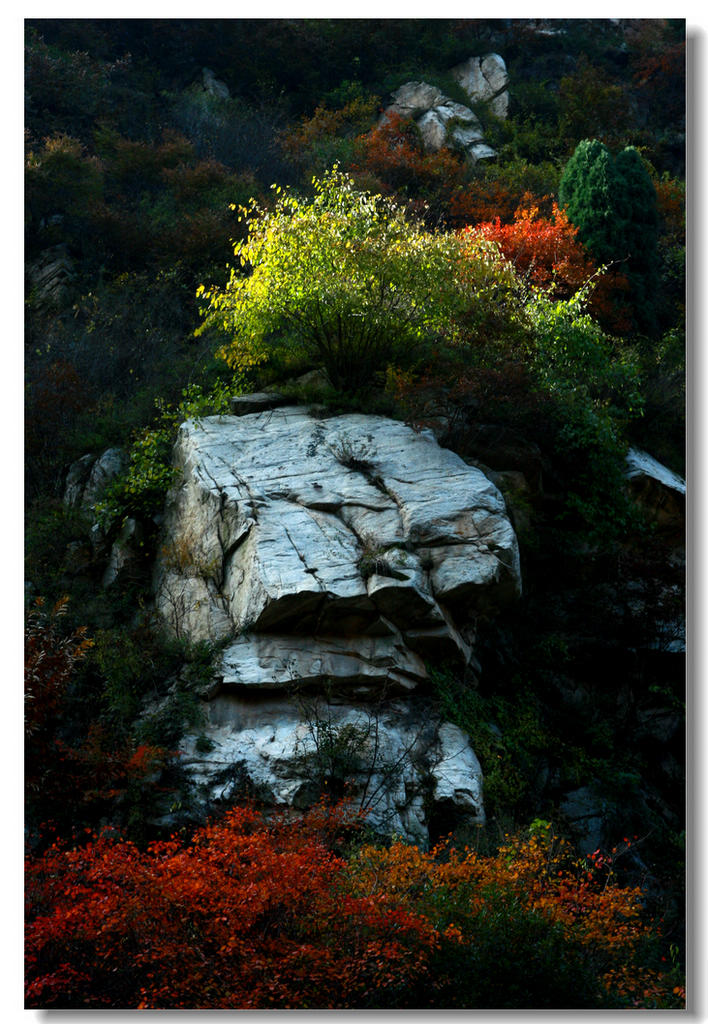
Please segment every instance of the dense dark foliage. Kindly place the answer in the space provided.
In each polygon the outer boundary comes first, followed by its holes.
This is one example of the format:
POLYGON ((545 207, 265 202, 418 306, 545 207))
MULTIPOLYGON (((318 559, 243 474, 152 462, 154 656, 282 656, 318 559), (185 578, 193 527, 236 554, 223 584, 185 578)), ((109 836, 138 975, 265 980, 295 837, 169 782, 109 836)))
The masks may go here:
MULTIPOLYGON (((684 23, 670 20, 29 19, 25 27, 27 833, 31 850, 29 1006, 341 1006, 341 971, 352 980, 352 1007, 678 1006, 683 998, 684 666, 672 631, 684 612, 681 526, 648 521, 624 487, 623 458, 629 442, 684 471, 685 89, 684 23), (478 623, 479 679, 431 664, 432 688, 445 715, 468 731, 485 773, 488 825, 475 838, 481 862, 462 857, 458 877, 448 848, 433 855, 333 842, 321 818, 302 832, 268 831, 249 810, 190 845, 160 822, 195 823, 174 753, 183 731, 200 732, 200 695, 209 681, 213 651, 165 639, 150 616, 150 575, 166 488, 171 481, 170 445, 182 417, 224 409, 232 389, 279 384, 324 362, 318 344, 305 344, 292 325, 264 325, 263 359, 234 359, 237 379, 217 351, 226 343, 216 318, 199 316, 205 290, 226 291, 233 244, 250 253, 239 209, 252 199, 277 219, 273 182, 313 201, 313 175, 323 178, 337 161, 350 194, 379 193, 400 206, 400 237, 446 257, 454 250, 468 305, 446 280, 430 314, 413 321, 405 353, 386 321, 372 364, 355 381, 345 364, 318 397, 337 409, 383 410, 418 424, 447 425, 443 444, 497 472, 521 545, 524 595, 519 605, 494 621, 478 623), (592 903, 604 955, 579 941, 564 914, 583 920, 594 883, 568 911, 568 892, 544 872, 555 861, 538 828, 516 841, 506 839, 540 817, 569 832, 563 798, 573 789, 596 794, 608 845, 623 849, 609 892, 640 892, 645 912, 665 920, 620 954, 615 905, 592 903), (379 123, 379 111, 406 80, 427 80, 459 100, 449 69, 473 54, 502 53, 511 77, 509 117, 504 122, 479 112, 497 159, 472 165, 452 150, 426 153, 413 121, 379 123), (251 875, 227 880, 235 914, 251 879, 259 888, 259 908, 237 950, 213 916, 199 873, 226 871, 217 858, 252 841, 251 875), (120 444, 128 466, 95 508, 70 509, 61 500, 70 463, 120 444), (106 554, 128 517, 139 523, 140 547, 136 559, 112 588, 102 585, 106 554), (268 865, 281 864, 285 886, 268 888, 268 865), (202 965, 214 956, 228 969, 219 979, 202 965), (522 987, 514 989, 522 947, 527 965, 522 987), (518 877, 542 879, 533 899, 518 877), (111 900, 111 920, 95 916, 103 897, 111 900), (485 880, 483 912, 470 895, 485 880), (173 996, 160 984, 161 971, 176 981, 173 996), (297 887, 308 871, 311 905, 297 887), (212 90, 207 67, 229 92, 212 90), (158 943, 151 920, 167 922, 158 943), (381 903, 367 889, 380 879, 381 903)), ((340 308, 350 309, 355 273, 339 274, 340 308)), ((319 246, 345 243, 318 233, 316 219, 305 231, 319 246)), ((443 836, 455 822, 432 822, 432 831, 443 836)))
POLYGON ((629 282, 635 316, 643 330, 657 332, 657 313, 660 306, 658 267, 659 216, 656 190, 637 150, 632 147, 624 148, 614 158, 605 144, 595 139, 581 142, 566 165, 558 189, 559 204, 564 207, 571 222, 578 227, 580 238, 594 258, 601 264, 619 264, 629 282))

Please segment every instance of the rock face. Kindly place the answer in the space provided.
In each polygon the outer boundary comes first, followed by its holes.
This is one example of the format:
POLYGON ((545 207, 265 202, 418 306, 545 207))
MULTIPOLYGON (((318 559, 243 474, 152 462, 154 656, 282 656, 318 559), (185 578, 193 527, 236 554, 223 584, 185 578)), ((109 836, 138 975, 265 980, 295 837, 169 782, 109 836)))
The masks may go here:
POLYGON ((626 473, 633 496, 649 513, 659 528, 683 532, 685 525, 686 484, 684 480, 647 453, 633 447, 628 451, 626 462, 626 473))
MULTIPOLYGON (((394 114, 412 119, 418 124, 426 150, 435 152, 448 143, 461 148, 472 162, 496 156, 496 152, 485 142, 481 123, 472 109, 448 98, 436 87, 423 82, 412 81, 404 84, 393 94, 392 102, 382 116, 384 120, 394 114)), ((483 57, 474 57, 453 69, 451 73, 467 94, 472 104, 484 103, 496 117, 506 118, 508 110, 508 76, 503 59, 498 54, 489 54, 483 57)))
POLYGON ((75 269, 66 246, 62 244, 45 249, 35 261, 28 265, 28 275, 30 284, 35 294, 35 304, 46 310, 56 309, 64 304, 76 275, 75 269))
POLYGON ((360 735, 349 776, 362 803, 378 792, 371 823, 423 839, 425 806, 440 800, 479 820, 482 815, 480 768, 465 736, 453 726, 430 718, 425 659, 435 655, 454 660, 462 672, 472 660, 476 616, 515 598, 520 590, 518 546, 499 491, 482 473, 436 443, 433 437, 382 417, 355 415, 314 418, 305 407, 283 407, 239 416, 212 417, 182 425, 175 453, 182 475, 167 504, 164 545, 155 575, 156 608, 174 633, 195 640, 219 641, 224 645, 217 696, 206 705, 211 752, 200 756, 193 741, 183 752, 209 800, 222 793, 225 768, 234 765, 275 803, 301 802, 313 788, 312 763, 318 759, 317 730, 297 706, 304 694, 327 695, 327 749, 336 748, 342 736, 360 735), (376 744, 360 739, 376 719, 376 744), (389 774, 395 764, 396 785, 381 783, 389 774))
POLYGON ((462 87, 473 103, 486 102, 495 116, 505 119, 508 113, 509 96, 507 89, 509 78, 505 63, 500 55, 492 53, 481 57, 472 57, 452 70, 452 74, 462 87))
POLYGON ((109 448, 98 457, 88 454, 74 462, 69 469, 65 483, 64 502, 70 506, 87 510, 99 499, 110 482, 116 478, 127 467, 128 459, 126 452, 119 448, 109 448))

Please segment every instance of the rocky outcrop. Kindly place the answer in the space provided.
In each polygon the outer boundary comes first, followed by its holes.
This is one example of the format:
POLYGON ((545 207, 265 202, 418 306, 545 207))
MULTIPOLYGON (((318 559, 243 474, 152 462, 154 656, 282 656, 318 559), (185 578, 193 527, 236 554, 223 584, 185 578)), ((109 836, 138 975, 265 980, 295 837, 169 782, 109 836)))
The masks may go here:
POLYGON ((120 448, 109 448, 99 456, 88 454, 74 462, 69 468, 65 482, 64 503, 72 507, 87 510, 101 497, 109 483, 122 473, 127 468, 128 460, 126 452, 120 448))
MULTIPOLYGON (((447 97, 437 88, 424 82, 411 81, 403 85, 393 94, 392 101, 382 116, 382 121, 394 114, 414 120, 418 126, 426 150, 433 152, 448 144, 462 149, 472 162, 496 156, 496 152, 484 141, 484 133, 478 117, 472 109, 447 97)), ((506 118, 508 110, 508 76, 503 59, 498 54, 489 54, 483 57, 474 57, 453 69, 451 73, 461 86, 474 106, 484 104, 495 117, 506 118)))
POLYGON ((642 505, 659 529, 683 532, 685 525, 686 484, 684 480, 643 450, 633 448, 628 451, 626 462, 627 466, 626 470, 631 492, 636 501, 642 505))
POLYGON ((70 293, 72 284, 76 276, 75 267, 65 244, 61 244, 44 249, 39 257, 29 264, 27 269, 32 298, 36 307, 45 311, 55 310, 65 304, 70 293))
POLYGON ((230 93, 226 84, 222 81, 216 78, 214 72, 210 69, 204 66, 202 73, 203 86, 206 92, 221 99, 230 99, 230 93))
POLYGON ((376 718, 379 738, 360 772, 368 781, 358 796, 365 801, 384 764, 395 763, 401 782, 371 807, 374 822, 420 838, 419 815, 436 800, 447 801, 478 820, 482 815, 480 769, 465 737, 450 725, 430 718, 425 660, 433 656, 454 659, 461 671, 473 662, 476 617, 514 599, 520 593, 519 548, 500 493, 484 474, 437 444, 433 436, 379 416, 350 415, 315 418, 307 408, 291 406, 237 416, 212 417, 182 425, 175 452, 181 475, 165 510, 165 541, 155 575, 156 608, 174 634, 223 644, 216 696, 206 704, 206 737, 215 746, 207 757, 188 745, 183 754, 211 800, 223 790, 224 765, 241 764, 251 782, 268 791, 275 803, 290 802, 308 781, 308 737, 316 734, 296 706, 302 694, 327 694, 327 709, 337 736, 376 718))
POLYGON ((503 119, 507 117, 509 100, 508 87, 509 78, 504 59, 497 54, 491 53, 481 57, 471 57, 465 62, 452 69, 451 73, 464 90, 472 103, 484 103, 495 116, 503 119))
POLYGON ((88 454, 75 461, 69 468, 65 482, 64 503, 86 515, 92 522, 89 544, 74 545, 69 564, 74 575, 99 568, 101 572, 101 584, 105 589, 121 582, 125 582, 144 571, 145 555, 144 549, 145 529, 143 523, 132 517, 125 518, 116 537, 108 536, 95 519, 94 507, 106 493, 108 487, 128 468, 129 460, 127 452, 121 448, 109 448, 99 456, 88 454))

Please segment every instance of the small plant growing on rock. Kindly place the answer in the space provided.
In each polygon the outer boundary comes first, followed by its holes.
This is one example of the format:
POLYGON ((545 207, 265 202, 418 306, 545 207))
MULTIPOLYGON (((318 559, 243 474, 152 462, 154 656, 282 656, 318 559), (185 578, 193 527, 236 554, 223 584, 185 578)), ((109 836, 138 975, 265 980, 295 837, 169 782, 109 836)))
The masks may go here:
POLYGON ((372 538, 365 540, 363 551, 357 562, 358 567, 364 580, 376 575, 403 580, 407 578, 404 574, 400 572, 394 567, 396 563, 403 565, 402 553, 397 549, 386 548, 376 543, 372 538))
POLYGON ((368 446, 356 444, 347 437, 342 437, 329 446, 330 450, 338 462, 347 468, 360 472, 370 472, 372 465, 370 458, 371 452, 368 446))

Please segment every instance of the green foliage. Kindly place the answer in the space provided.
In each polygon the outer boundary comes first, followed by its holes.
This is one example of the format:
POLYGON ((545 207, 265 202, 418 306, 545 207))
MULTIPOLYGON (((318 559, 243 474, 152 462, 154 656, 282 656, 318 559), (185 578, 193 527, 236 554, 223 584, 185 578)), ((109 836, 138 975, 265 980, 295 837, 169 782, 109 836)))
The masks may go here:
POLYGON ((594 257, 601 263, 619 262, 631 285, 635 316, 642 327, 652 326, 657 304, 658 275, 657 270, 657 250, 659 227, 656 192, 650 176, 637 150, 632 147, 625 148, 614 157, 603 142, 587 139, 579 143, 565 168, 559 185, 559 204, 565 207, 570 221, 579 228, 580 238, 594 257))
POLYGON ((623 489, 624 460, 627 423, 643 414, 643 406, 637 358, 631 349, 614 345, 585 311, 587 287, 568 300, 553 301, 541 291, 533 294, 528 304, 532 340, 528 351, 532 374, 539 387, 554 401, 551 410, 556 423, 555 454, 570 472, 566 504, 569 513, 579 513, 590 538, 609 537, 624 532, 630 520, 631 508, 623 489))
POLYGON ((578 144, 573 155, 566 165, 559 184, 559 204, 565 207, 570 220, 580 229, 581 240, 600 263, 607 263, 617 257, 615 226, 613 220, 614 206, 619 185, 611 153, 603 143, 596 139, 586 140, 578 144))
POLYGON ((43 500, 30 510, 25 526, 25 573, 35 592, 51 599, 59 597, 64 575, 66 552, 70 544, 85 541, 87 526, 87 516, 57 500, 43 500))
POLYGON ((535 781, 551 741, 548 731, 541 719, 539 703, 531 696, 528 687, 521 687, 511 699, 500 695, 484 696, 447 670, 431 669, 430 675, 442 717, 455 723, 469 735, 484 774, 485 809, 492 819, 510 815, 513 820, 523 820, 534 792, 535 781))
POLYGON ((243 385, 236 375, 231 382, 218 380, 207 394, 197 383, 190 385, 182 391, 182 400, 177 407, 168 406, 163 400, 157 399, 158 425, 142 429, 133 440, 129 453, 129 464, 126 473, 117 478, 109 485, 104 496, 93 508, 98 523, 105 532, 109 532, 131 515, 147 520, 162 511, 166 495, 175 478, 176 471, 172 464, 171 456, 178 426, 186 419, 196 419, 207 414, 223 414, 228 411, 230 397, 238 392, 243 385))
POLYGON ((93 59, 88 53, 76 50, 68 51, 47 44, 35 28, 29 28, 25 48, 25 70, 26 112, 28 127, 44 134, 61 126, 61 130, 79 131, 86 128, 93 118, 99 113, 104 102, 113 69, 109 64, 93 59))
POLYGON ((559 135, 572 146, 581 139, 600 136, 608 141, 617 140, 626 132, 630 119, 628 90, 617 83, 610 80, 606 70, 593 66, 583 55, 572 75, 562 77, 559 86, 559 135))
POLYGON ((448 915, 454 925, 471 931, 475 940, 467 946, 445 941, 433 962, 433 976, 448 978, 448 983, 439 993, 436 1006, 442 1009, 502 1010, 516 1008, 537 1009, 600 1008, 612 1005, 599 993, 595 972, 585 949, 570 936, 560 923, 552 922, 544 913, 525 907, 523 901, 500 885, 486 885, 484 892, 484 909, 474 914, 465 914, 464 901, 445 891, 440 896, 447 897, 448 915))
POLYGON ((311 118, 304 119, 286 134, 282 144, 285 152, 302 176, 302 180, 309 182, 313 176, 320 176, 335 164, 351 165, 354 159, 356 137, 369 130, 375 118, 379 102, 377 97, 360 95, 357 89, 346 89, 344 95, 353 93, 348 101, 339 107, 319 106, 311 118))
POLYGON ((25 217, 27 240, 31 253, 42 247, 70 240, 80 246, 82 232, 86 230, 94 206, 101 201, 103 193, 103 179, 102 170, 96 158, 89 155, 77 139, 63 133, 57 133, 43 141, 41 147, 29 151, 25 158, 25 217))
POLYGON ((298 200, 293 194, 276 189, 278 197, 274 211, 265 212, 254 203, 242 212, 249 226, 249 239, 234 246, 240 269, 232 269, 226 288, 198 289, 208 301, 201 330, 215 325, 227 332, 230 340, 222 352, 231 366, 241 369, 264 362, 272 348, 294 344, 325 370, 334 387, 352 391, 369 383, 375 373, 395 361, 409 364, 437 338, 450 335, 458 313, 473 320, 480 307, 487 308, 503 282, 503 273, 489 256, 462 266, 460 242, 455 236, 429 233, 419 221, 409 220, 391 201, 355 190, 352 180, 335 169, 315 184, 313 200, 298 200))
POLYGON ((680 474, 685 474, 686 442, 686 354, 685 332, 680 326, 665 332, 660 339, 640 338, 638 344, 638 354, 643 382, 645 413, 641 423, 637 423, 632 439, 649 450, 661 461, 680 474))
POLYGON ((222 97, 210 93, 200 85, 194 84, 180 93, 169 95, 169 115, 172 122, 193 144, 196 152, 202 160, 219 162, 236 171, 253 174, 262 182, 287 179, 289 170, 279 150, 278 136, 285 126, 283 104, 275 97, 268 103, 247 103, 241 98, 222 97))

